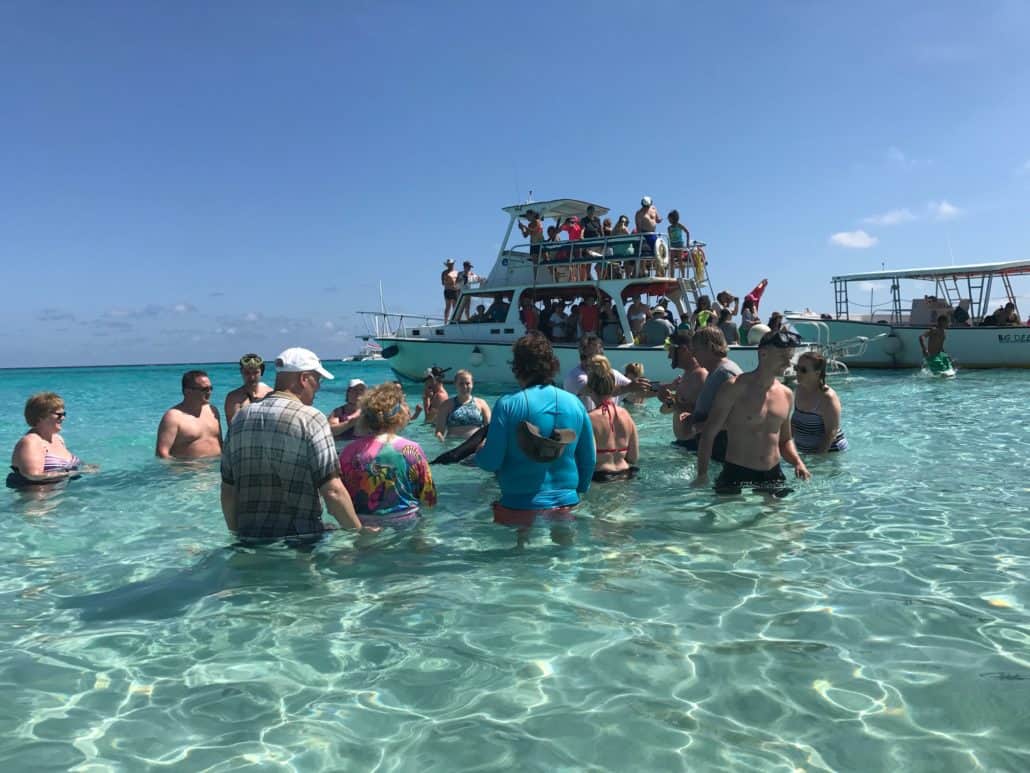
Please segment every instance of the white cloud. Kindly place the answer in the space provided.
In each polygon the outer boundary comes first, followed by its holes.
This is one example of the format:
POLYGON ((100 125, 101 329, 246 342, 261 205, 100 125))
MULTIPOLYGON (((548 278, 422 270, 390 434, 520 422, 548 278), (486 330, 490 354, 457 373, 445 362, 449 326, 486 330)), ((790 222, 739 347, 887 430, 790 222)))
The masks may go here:
POLYGON ((196 307, 189 303, 176 303, 172 308, 173 311, 177 313, 190 313, 196 311, 196 307))
POLYGON ((326 321, 323 323, 323 327, 327 330, 332 330, 336 327, 332 321, 326 321))
POLYGON ((945 200, 938 201, 932 201, 928 203, 927 207, 932 216, 939 221, 944 221, 954 219, 962 214, 962 210, 945 200))
POLYGON ((830 237, 830 241, 836 245, 848 248, 861 249, 865 249, 874 246, 878 243, 878 238, 870 235, 863 230, 855 230, 857 231, 835 233, 830 237))
POLYGON ((911 170, 920 166, 928 166, 932 164, 932 160, 912 158, 899 148, 892 145, 887 149, 886 156, 887 162, 892 165, 907 170, 911 170))
POLYGON ((248 322, 254 322, 259 320, 261 315, 256 312, 249 312, 244 316, 244 320, 248 322))
POLYGON ((889 226, 911 221, 916 219, 916 216, 907 208, 889 210, 881 214, 869 216, 863 219, 864 223, 872 225, 889 226))
POLYGON ((890 146, 887 151, 887 159, 889 161, 903 165, 907 164, 907 159, 903 151, 901 151, 897 146, 890 146))

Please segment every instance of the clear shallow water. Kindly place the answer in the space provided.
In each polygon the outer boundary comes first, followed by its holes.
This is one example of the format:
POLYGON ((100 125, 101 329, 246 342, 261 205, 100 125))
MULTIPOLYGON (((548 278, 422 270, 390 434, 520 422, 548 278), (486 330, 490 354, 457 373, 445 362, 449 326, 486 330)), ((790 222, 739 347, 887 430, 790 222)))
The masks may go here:
MULTIPOLYGON (((66 441, 76 453, 104 469, 42 501, 0 491, 7 537, 0 546, 0 766, 6 770, 146 768, 301 770, 490 770, 498 769, 718 770, 1027 770, 1030 717, 1030 500, 1026 373, 966 371, 950 382, 909 373, 856 375, 839 384, 851 452, 810 463, 815 480, 774 504, 755 496, 724 500, 688 488, 694 465, 670 444, 666 420, 650 408, 640 412, 644 475, 632 482, 594 486, 580 510, 572 547, 558 546, 540 529, 526 550, 515 551, 513 534, 489 521, 496 486, 488 475, 466 467, 436 468, 441 502, 417 530, 360 539, 337 534, 311 552, 233 549, 219 510, 217 465, 168 466, 152 458, 154 433, 162 411, 177 400, 180 367, 0 371, 0 442, 6 455, 22 431, 21 406, 31 392, 52 387, 67 401, 66 441)), ((326 411, 343 401, 343 378, 386 379, 382 364, 333 365, 338 380, 315 403, 326 411)), ((210 367, 217 405, 237 382, 233 366, 210 367)), ((421 424, 409 431, 431 454, 440 446, 421 424)))

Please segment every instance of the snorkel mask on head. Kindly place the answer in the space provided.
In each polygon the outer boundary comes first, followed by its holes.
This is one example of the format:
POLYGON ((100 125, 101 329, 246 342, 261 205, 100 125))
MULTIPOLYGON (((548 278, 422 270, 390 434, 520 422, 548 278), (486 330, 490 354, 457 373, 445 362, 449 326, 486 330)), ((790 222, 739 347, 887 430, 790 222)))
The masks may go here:
POLYGON ((239 364, 242 369, 263 369, 264 365, 263 359, 258 354, 247 354, 240 358, 239 364))
POLYGON ((790 348, 794 348, 802 344, 802 339, 800 335, 795 332, 782 328, 779 330, 765 334, 758 344, 758 348, 772 347, 784 349, 790 348))

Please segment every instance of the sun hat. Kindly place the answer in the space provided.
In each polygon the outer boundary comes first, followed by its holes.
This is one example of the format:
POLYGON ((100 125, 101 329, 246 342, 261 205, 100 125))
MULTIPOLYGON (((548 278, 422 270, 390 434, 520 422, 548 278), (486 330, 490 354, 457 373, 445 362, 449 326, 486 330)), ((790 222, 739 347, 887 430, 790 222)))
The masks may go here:
POLYGON ((641 206, 648 207, 652 206, 652 199, 648 196, 644 196, 641 200, 641 206))
POLYGON ((275 361, 276 371, 287 373, 296 373, 312 371, 318 373, 326 379, 334 379, 333 375, 323 367, 319 359, 315 353, 307 349, 299 347, 294 347, 285 350, 278 355, 275 361))
POLYGON ((447 259, 444 261, 445 265, 454 265, 455 261, 452 259, 447 259))
POLYGON ((348 383, 347 389, 349 390, 359 386, 366 386, 365 382, 359 378, 352 378, 348 383))
POLYGON ((438 366, 427 367, 425 374, 425 378, 443 379, 443 376, 452 368, 441 368, 438 366))
POLYGON ((656 306, 652 311, 652 315, 656 317, 666 317, 666 310, 661 306, 656 306))
POLYGON ((463 266, 472 267, 473 267, 473 263, 468 260, 463 261, 463 266))

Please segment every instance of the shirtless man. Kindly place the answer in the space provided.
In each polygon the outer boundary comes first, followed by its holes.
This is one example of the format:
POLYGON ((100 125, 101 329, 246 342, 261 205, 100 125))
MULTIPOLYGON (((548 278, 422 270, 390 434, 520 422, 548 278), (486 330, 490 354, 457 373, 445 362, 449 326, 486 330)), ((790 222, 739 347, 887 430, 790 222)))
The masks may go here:
POLYGON ((778 380, 790 364, 794 347, 800 343, 800 336, 787 330, 767 333, 758 346, 759 363, 756 370, 741 375, 720 387, 710 414, 704 426, 699 446, 696 477, 692 485, 698 487, 707 485, 709 463, 716 434, 725 426, 728 434, 726 460, 715 486, 717 493, 739 493, 742 486, 749 486, 782 496, 790 491, 782 485, 786 480, 780 465, 781 456, 794 468, 796 477, 807 481, 811 476, 799 455, 793 442, 790 419, 793 408, 793 393, 778 380))
POLYGON ((446 321, 450 319, 450 315, 455 307, 459 293, 458 287, 459 275, 455 267, 455 261, 448 258, 445 262, 445 269, 441 275, 441 283, 444 289, 445 308, 444 319, 446 321))
POLYGON ((925 359, 930 359, 942 353, 947 333, 946 331, 949 323, 948 315, 940 315, 937 319, 936 327, 928 330, 919 336, 919 341, 922 352, 925 359))
POLYGON ((675 369, 682 369, 683 373, 670 384, 659 387, 658 396, 662 404, 660 411, 664 414, 672 414, 672 425, 676 444, 687 444, 695 434, 690 422, 697 400, 704 386, 708 372, 694 356, 691 345, 692 334, 687 330, 676 331, 670 341, 669 356, 671 366, 675 369))
POLYGON ((265 364, 261 357, 254 353, 249 353, 240 358, 239 365, 240 373, 243 380, 243 385, 230 392, 226 397, 224 404, 224 412, 227 428, 231 423, 233 418, 241 408, 264 397, 272 391, 271 387, 260 381, 265 371, 265 364))
POLYGON ((662 218, 659 214, 657 210, 653 205, 651 197, 645 195, 641 201, 641 208, 636 212, 635 219, 637 232, 641 234, 651 234, 646 239, 646 243, 650 249, 650 253, 654 255, 654 248, 656 241, 654 234, 658 223, 662 222, 662 218))
POLYGON ((210 405, 212 388, 210 379, 204 371, 195 370, 184 373, 182 380, 183 401, 168 410, 163 416, 158 429, 156 448, 156 455, 161 458, 191 459, 220 456, 222 447, 221 428, 218 410, 210 405))
POLYGON ((428 368, 425 376, 422 403, 422 409, 425 415, 425 424, 435 424, 436 414, 439 407, 450 398, 444 384, 445 373, 451 369, 435 367, 428 368))

